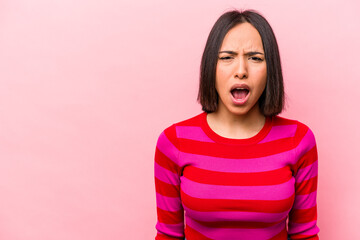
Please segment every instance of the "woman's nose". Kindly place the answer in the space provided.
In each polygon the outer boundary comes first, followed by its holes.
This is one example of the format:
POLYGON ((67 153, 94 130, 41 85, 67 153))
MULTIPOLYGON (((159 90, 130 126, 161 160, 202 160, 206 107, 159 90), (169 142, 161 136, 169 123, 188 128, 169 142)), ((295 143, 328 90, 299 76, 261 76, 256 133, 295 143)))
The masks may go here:
POLYGON ((241 58, 239 58, 235 71, 235 78, 243 79, 248 77, 247 66, 245 59, 241 58))

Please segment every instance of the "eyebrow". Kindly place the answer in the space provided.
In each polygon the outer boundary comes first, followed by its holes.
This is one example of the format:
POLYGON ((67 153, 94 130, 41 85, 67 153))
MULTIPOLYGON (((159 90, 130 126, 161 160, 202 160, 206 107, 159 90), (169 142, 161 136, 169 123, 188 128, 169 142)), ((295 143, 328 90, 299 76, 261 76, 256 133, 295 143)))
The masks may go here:
MULTIPOLYGON (((258 54, 264 55, 263 53, 254 51, 249 51, 251 52, 246 52, 245 55, 252 56, 258 54)), ((233 55, 238 55, 238 53, 234 51, 220 51, 219 54, 222 53, 227 53, 233 55)))

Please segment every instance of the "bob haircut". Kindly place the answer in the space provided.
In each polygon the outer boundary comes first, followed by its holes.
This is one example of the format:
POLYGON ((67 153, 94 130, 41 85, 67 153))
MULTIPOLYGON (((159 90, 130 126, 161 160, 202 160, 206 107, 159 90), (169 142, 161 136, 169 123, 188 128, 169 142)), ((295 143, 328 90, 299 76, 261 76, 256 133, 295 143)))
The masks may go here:
POLYGON ((257 29, 261 37, 264 50, 267 69, 267 73, 266 86, 262 94, 259 99, 259 106, 261 113, 265 116, 274 116, 282 112, 284 105, 284 88, 282 71, 278 46, 273 30, 265 18, 257 12, 253 10, 242 11, 234 10, 225 13, 218 19, 211 30, 206 43, 202 57, 200 69, 200 80, 197 100, 202 106, 202 110, 208 113, 217 111, 219 97, 215 87, 216 77, 216 70, 218 58, 218 53, 221 47, 223 40, 230 29, 241 23, 248 22, 257 29))

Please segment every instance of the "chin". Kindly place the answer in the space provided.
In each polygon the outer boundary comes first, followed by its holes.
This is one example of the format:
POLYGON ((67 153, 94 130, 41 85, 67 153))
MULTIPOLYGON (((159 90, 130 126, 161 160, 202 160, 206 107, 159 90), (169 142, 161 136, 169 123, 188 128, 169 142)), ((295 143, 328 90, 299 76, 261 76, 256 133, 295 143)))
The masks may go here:
POLYGON ((235 115, 242 116, 249 115, 255 111, 256 111, 256 105, 254 105, 251 107, 250 107, 246 105, 244 106, 230 106, 228 109, 229 112, 235 115))
POLYGON ((233 107, 229 109, 228 109, 230 113, 234 114, 235 115, 241 115, 243 116, 248 114, 249 113, 249 109, 245 107, 233 107))

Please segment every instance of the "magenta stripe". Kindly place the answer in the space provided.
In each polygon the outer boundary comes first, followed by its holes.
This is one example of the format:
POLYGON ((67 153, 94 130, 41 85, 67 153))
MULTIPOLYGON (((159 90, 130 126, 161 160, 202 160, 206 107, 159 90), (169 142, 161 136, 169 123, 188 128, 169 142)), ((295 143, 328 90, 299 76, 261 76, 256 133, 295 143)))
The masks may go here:
POLYGON ((294 137, 297 127, 297 125, 295 124, 293 125, 285 125, 273 126, 270 131, 269 134, 259 143, 263 143, 272 141, 284 138, 294 137))
POLYGON ((315 161, 315 162, 308 166, 304 168, 299 169, 295 177, 296 179, 296 183, 299 183, 305 180, 307 180, 314 177, 318 175, 318 160, 315 161))
POLYGON ((157 143, 157 148, 166 156, 171 160, 178 165, 180 165, 178 159, 179 151, 170 141, 167 137, 164 132, 162 132, 159 137, 157 143))
POLYGON ((212 239, 221 240, 237 239, 238 240, 260 240, 269 239, 278 234, 286 227, 285 224, 286 224, 285 220, 273 226, 267 228, 257 229, 235 228, 209 228, 187 217, 186 220, 186 224, 190 227, 199 232, 205 236, 212 239))
POLYGON ((304 155, 304 154, 310 150, 316 145, 315 138, 312 131, 309 128, 307 132, 305 135, 301 141, 300 141, 299 145, 295 148, 296 150, 296 154, 295 158, 298 159, 304 155))
POLYGON ((184 177, 181 177, 181 188, 184 192, 192 197, 200 198, 205 199, 226 199, 249 200, 281 200, 286 199, 290 197, 294 194, 294 188, 293 186, 295 181, 293 177, 288 181, 284 183, 276 185, 264 186, 227 186, 204 184, 195 182, 188 179, 184 177))
POLYGON ((178 211, 182 209, 181 198, 179 197, 170 197, 164 196, 158 193, 156 193, 156 204, 160 209, 168 211, 178 211))
POLYGON ((160 180, 167 183, 174 185, 178 185, 180 184, 180 180, 178 174, 172 172, 164 168, 155 162, 155 167, 154 165, 155 171, 155 177, 160 180))
POLYGON ((296 209, 307 209, 315 206, 316 204, 316 197, 317 191, 315 191, 311 193, 306 195, 296 195, 295 198, 293 208, 296 209))
POLYGON ((191 216, 195 220, 207 222, 208 221, 235 221, 233 220, 240 221, 259 221, 260 218, 262 222, 275 222, 279 221, 287 216, 290 210, 285 212, 279 213, 268 213, 254 212, 232 211, 222 211, 204 212, 196 211, 191 209, 184 206, 185 211, 187 216, 191 216))
POLYGON ((191 126, 176 126, 176 133, 178 138, 181 138, 193 140, 205 142, 215 142, 209 138, 204 132, 201 127, 191 126))
POLYGON ((259 158, 241 159, 233 159, 216 157, 201 155, 194 154, 181 152, 181 159, 184 164, 190 164, 194 166, 202 169, 223 172, 236 172, 241 173, 270 171, 278 169, 283 167, 287 165, 291 165, 296 163, 296 159, 293 158, 294 154, 293 150, 288 151, 273 155, 259 158))
POLYGON ((288 233, 291 234, 296 234, 300 233, 306 235, 314 235, 318 233, 319 231, 319 229, 317 225, 316 226, 317 221, 316 220, 306 223, 295 223, 291 222, 291 218, 289 221, 288 233))
POLYGON ((176 224, 167 224, 159 222, 157 222, 156 227, 156 228, 160 233, 177 237, 184 237, 184 223, 176 224))

